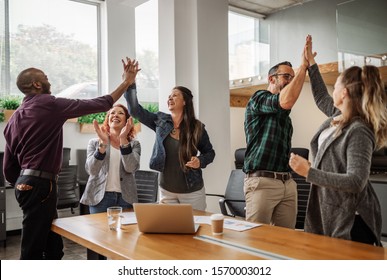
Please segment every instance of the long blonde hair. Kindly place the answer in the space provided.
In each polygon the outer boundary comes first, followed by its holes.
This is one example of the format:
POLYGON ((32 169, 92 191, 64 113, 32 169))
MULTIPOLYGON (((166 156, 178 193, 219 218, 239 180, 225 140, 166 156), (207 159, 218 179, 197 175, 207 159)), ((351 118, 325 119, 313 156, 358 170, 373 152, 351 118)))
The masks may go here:
POLYGON ((340 130, 341 129, 348 124, 356 117, 360 117, 373 130, 375 137, 377 149, 387 146, 387 95, 385 91, 383 82, 378 67, 367 65, 362 68, 355 66, 346 69, 341 75, 341 82, 347 90, 349 95, 349 104, 339 123, 340 130))

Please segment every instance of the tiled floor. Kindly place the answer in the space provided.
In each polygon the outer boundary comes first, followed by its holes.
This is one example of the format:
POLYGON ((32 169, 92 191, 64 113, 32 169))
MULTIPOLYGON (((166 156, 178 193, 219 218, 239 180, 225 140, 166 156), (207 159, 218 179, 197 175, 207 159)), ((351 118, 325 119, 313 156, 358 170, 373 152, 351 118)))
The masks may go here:
MULTIPOLYGON (((20 256, 20 244, 21 234, 13 234, 11 235, 7 235, 7 239, 4 247, 2 243, 0 243, 0 260, 18 260, 20 256)), ((63 237, 64 247, 64 255, 63 260, 86 260, 86 249, 83 247, 63 237)))

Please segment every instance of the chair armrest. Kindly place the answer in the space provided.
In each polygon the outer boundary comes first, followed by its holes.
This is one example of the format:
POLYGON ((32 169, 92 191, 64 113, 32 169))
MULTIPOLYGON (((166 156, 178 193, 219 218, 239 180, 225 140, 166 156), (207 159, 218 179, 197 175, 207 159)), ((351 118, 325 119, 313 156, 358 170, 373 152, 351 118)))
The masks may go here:
POLYGON ((209 193, 211 194, 206 194, 206 196, 211 196, 220 197, 224 198, 224 195, 217 194, 213 194, 209 193))
POLYGON ((222 198, 220 199, 219 200, 219 206, 221 210, 221 213, 224 215, 232 217, 236 217, 235 216, 229 213, 228 212, 227 207, 226 209, 226 204, 225 204, 227 200, 223 198, 222 198))
MULTIPOLYGON (((235 215, 234 213, 238 213, 239 211, 237 209, 233 209, 233 206, 232 208, 231 203, 235 202, 244 203, 245 205, 246 201, 243 199, 222 199, 222 202, 223 206, 220 206, 222 210, 222 207, 226 208, 226 205, 230 210, 227 212, 232 212, 231 214, 227 214, 228 216, 235 217, 236 215, 238 216, 245 217, 245 213, 246 207, 244 207, 243 214, 244 212, 243 216, 238 214, 235 215)), ((221 203, 220 201, 219 203, 221 203)))

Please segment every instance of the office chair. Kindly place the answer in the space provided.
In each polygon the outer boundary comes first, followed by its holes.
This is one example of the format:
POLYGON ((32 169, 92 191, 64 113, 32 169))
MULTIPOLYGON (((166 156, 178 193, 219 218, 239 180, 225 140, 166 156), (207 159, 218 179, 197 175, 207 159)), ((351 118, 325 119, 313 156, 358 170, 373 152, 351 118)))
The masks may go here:
MULTIPOLYGON (((291 172, 293 179, 297 184, 298 202, 297 212, 296 225, 296 229, 300 229, 303 230, 305 221, 307 205, 309 196, 310 188, 310 183, 307 183, 305 177, 299 175, 292 170, 291 172)), ((309 154, 309 150, 305 148, 300 148, 294 147, 296 148, 291 148, 290 152, 292 152, 307 159, 308 159, 309 154)))
POLYGON ((224 196, 219 199, 219 204, 221 211, 223 215, 235 217, 237 216, 245 218, 245 206, 246 206, 244 193, 243 188, 245 175, 242 169, 236 169, 231 171, 225 192, 224 196))
POLYGON ((77 165, 70 165, 67 167, 63 167, 58 176, 58 183, 57 181, 58 189, 58 198, 57 209, 62 209, 71 208, 71 213, 74 214, 74 208, 77 208, 79 204, 79 191, 77 183, 77 165))
POLYGON ((154 171, 137 170, 135 173, 135 177, 137 188, 138 202, 143 203, 153 203, 157 201, 158 183, 158 172, 154 171))
POLYGON ((68 148, 64 147, 63 150, 62 163, 62 167, 68 167, 70 163, 70 156, 71 148, 68 148))
MULTIPOLYGON (((84 193, 85 189, 89 176, 85 169, 85 165, 87 156, 87 150, 85 149, 77 149, 76 152, 76 160, 78 168, 77 171, 77 180, 79 188, 80 197, 82 197, 83 193, 84 193)), ((89 207, 81 203, 80 206, 80 215, 89 214, 89 207)))

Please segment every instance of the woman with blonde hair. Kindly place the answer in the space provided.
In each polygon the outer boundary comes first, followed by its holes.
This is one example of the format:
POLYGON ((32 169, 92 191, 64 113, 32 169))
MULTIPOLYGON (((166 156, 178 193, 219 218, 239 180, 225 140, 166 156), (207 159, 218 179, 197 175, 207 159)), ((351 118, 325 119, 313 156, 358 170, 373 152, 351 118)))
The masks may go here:
POLYGON ((313 166, 298 155, 292 154, 289 163, 292 169, 297 173, 306 177, 307 181, 311 183, 311 187, 305 223, 305 231, 319 234, 381 246, 381 231, 382 221, 380 204, 369 179, 372 155, 373 151, 386 145, 387 137, 387 98, 378 68, 368 65, 361 67, 354 66, 347 69, 338 77, 334 87, 333 96, 329 95, 314 59, 316 53, 312 53, 312 38, 308 36, 308 45, 305 51, 305 55, 310 64, 308 69, 314 98, 319 109, 329 117, 321 126, 311 142, 311 150, 314 159, 313 166))
POLYGON ((137 188, 134 175, 139 168, 140 164, 141 147, 139 142, 135 138, 135 134, 133 120, 126 107, 120 104, 116 104, 107 114, 104 122, 100 128, 96 120, 93 122, 98 138, 91 139, 88 144, 87 153, 87 157, 85 167, 88 174, 90 175, 83 195, 80 202, 89 206, 90 213, 106 212, 107 208, 111 206, 120 206, 124 208, 131 208, 133 203, 138 201, 137 196, 137 188))

